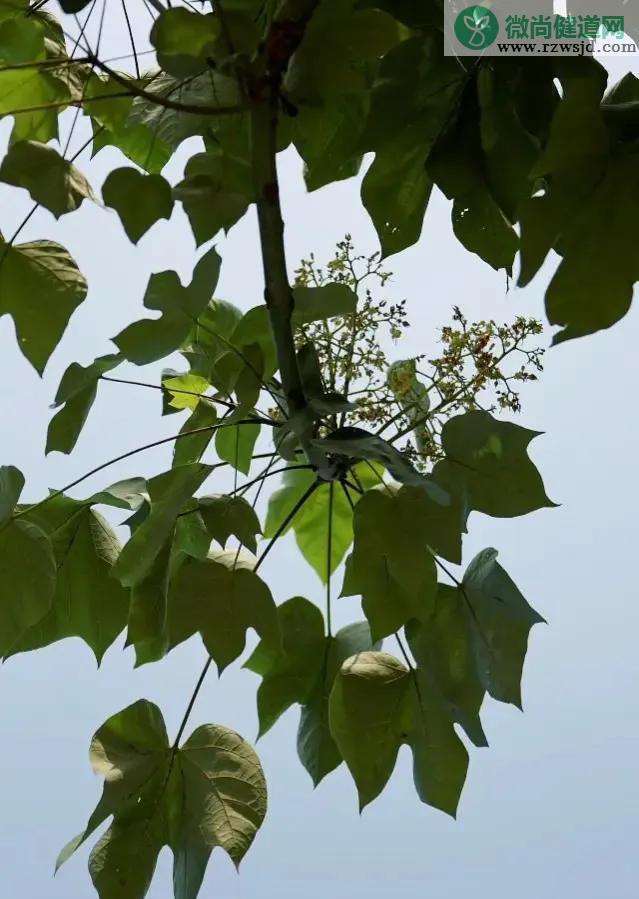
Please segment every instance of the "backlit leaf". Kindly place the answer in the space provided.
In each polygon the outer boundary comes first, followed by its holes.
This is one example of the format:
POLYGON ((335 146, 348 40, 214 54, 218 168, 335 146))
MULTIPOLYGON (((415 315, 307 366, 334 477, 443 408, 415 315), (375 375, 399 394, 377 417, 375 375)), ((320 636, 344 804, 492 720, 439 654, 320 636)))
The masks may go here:
POLYGON ((32 141, 21 141, 12 144, 0 167, 0 180, 13 185, 27 189, 34 200, 54 214, 56 218, 75 210, 81 205, 84 199, 93 199, 93 193, 85 176, 72 163, 65 159, 52 147, 32 141))
POLYGON ((169 634, 171 647, 177 645, 199 631, 205 645, 221 672, 242 653, 245 647, 247 629, 253 628, 268 645, 277 647, 280 639, 276 608, 268 587, 253 571, 254 561, 241 556, 237 550, 211 552, 207 559, 185 558, 171 580, 169 603, 169 634))
POLYGON ((173 207, 173 199, 170 185, 160 174, 144 174, 131 167, 122 167, 111 171, 107 177, 102 188, 103 199, 106 205, 116 210, 122 222, 125 231, 130 240, 135 244, 159 219, 170 219, 173 207))
POLYGON ((358 791, 361 810, 379 795, 392 775, 400 745, 409 744, 413 753, 413 771, 416 789, 421 800, 454 816, 467 771, 468 755, 440 704, 418 672, 411 672, 394 657, 378 652, 363 652, 345 661, 331 693, 329 711, 331 732, 354 778, 358 791))
POLYGON ((44 240, 11 246, 0 238, 0 315, 10 314, 14 320, 20 350, 41 375, 51 354, 62 337, 71 314, 86 297, 87 284, 72 258, 64 248, 54 242, 44 240))
POLYGON ((129 608, 129 592, 110 575, 120 552, 120 544, 113 530, 106 520, 88 505, 65 497, 58 497, 27 516, 48 534, 54 551, 57 569, 56 585, 51 607, 47 614, 25 632, 12 648, 10 654, 34 650, 69 637, 79 637, 91 648, 99 664, 105 652, 125 627, 129 608))
POLYGON ((211 851, 218 846, 227 852, 237 867, 248 850, 266 814, 266 786, 259 760, 251 747, 234 731, 218 725, 204 725, 196 729, 182 746, 171 748, 159 708, 142 699, 110 718, 96 733, 91 744, 90 756, 93 769, 105 779, 102 796, 84 831, 63 849, 58 859, 58 868, 112 814, 112 823, 93 848, 88 866, 100 899, 144 899, 162 846, 169 845, 174 855, 174 894, 177 899, 196 899, 211 851))

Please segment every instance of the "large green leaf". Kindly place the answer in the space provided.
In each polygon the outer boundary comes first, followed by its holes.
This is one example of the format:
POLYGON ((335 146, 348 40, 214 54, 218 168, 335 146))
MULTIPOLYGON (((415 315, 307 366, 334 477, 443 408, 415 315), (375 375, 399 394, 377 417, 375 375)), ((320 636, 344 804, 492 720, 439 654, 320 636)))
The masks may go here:
MULTIPOLYGON (((282 533, 287 533, 292 527, 299 548, 306 561, 312 566, 322 581, 326 581, 328 566, 328 522, 331 487, 325 482, 318 487, 282 533)), ((283 477, 283 486, 270 496, 264 532, 265 539, 272 539, 279 530, 287 517, 316 479, 316 474, 309 470, 298 469, 286 472, 283 477)), ((331 574, 338 568, 353 540, 352 509, 343 489, 334 484, 332 507, 331 574)), ((364 491, 379 483, 379 474, 364 464, 355 466, 355 474, 364 491)), ((352 501, 357 502, 359 494, 352 491, 352 501)))
POLYGON ((263 820, 266 812, 266 786, 259 760, 251 747, 234 731, 218 725, 199 726, 181 747, 170 747, 160 709, 142 699, 110 718, 96 733, 91 743, 90 756, 93 769, 105 779, 102 796, 84 831, 63 849, 58 859, 58 868, 110 815, 114 820, 90 853, 89 870, 100 899, 144 899, 162 846, 169 845, 174 855, 174 899, 196 899, 212 849, 219 846, 239 865, 263 820))
POLYGON ((363 496, 355 508, 353 551, 349 561, 347 583, 342 595, 356 593, 362 595, 362 607, 370 626, 372 635, 376 640, 394 633, 411 618, 426 620, 431 615, 437 587, 435 562, 428 543, 429 523, 428 516, 419 516, 419 506, 412 502, 413 494, 401 491, 397 494, 382 490, 371 490, 363 496))
POLYGON ((472 411, 454 417, 445 424, 442 433, 442 444, 446 457, 435 466, 434 477, 450 494, 465 497, 468 507, 495 517, 512 517, 526 514, 541 508, 555 506, 546 495, 540 474, 527 453, 528 445, 539 433, 505 421, 496 420, 488 412, 472 411))
POLYGON ((358 93, 364 88, 371 69, 400 38, 398 24, 390 15, 379 10, 352 10, 352 4, 335 3, 322 5, 311 18, 304 32, 303 40, 291 60, 286 73, 285 86, 296 102, 317 105, 328 98, 358 93))
MULTIPOLYGON (((126 123, 124 138, 129 129, 141 129, 153 146, 147 149, 147 156, 153 147, 168 159, 183 141, 194 135, 208 136, 216 126, 217 119, 206 111, 214 107, 240 106, 243 102, 243 97, 236 79, 225 74, 216 72, 210 69, 195 77, 175 77, 165 73, 156 73, 149 79, 146 88, 149 93, 181 103, 205 107, 203 114, 170 109, 141 96, 135 99, 126 123)), ((225 123, 230 117, 220 117, 220 122, 225 123)), ((114 143, 119 147, 119 140, 114 143)))
POLYGON ((244 666, 263 677, 257 695, 259 726, 259 736, 265 734, 288 708, 295 703, 305 704, 320 674, 326 652, 326 640, 323 615, 316 606, 302 597, 293 597, 278 607, 277 611, 282 638, 281 648, 261 642, 244 666))
POLYGON ((243 558, 237 550, 212 552, 206 559, 185 558, 172 578, 170 588, 168 625, 170 646, 174 647, 199 631, 207 649, 221 672, 244 651, 247 629, 253 628, 267 645, 278 648, 280 639, 276 608, 267 585, 253 572, 254 560, 243 558))
POLYGON ((424 217, 432 189, 432 182, 426 170, 424 149, 418 144, 406 149, 393 147, 377 153, 363 180, 361 191, 362 202, 370 215, 377 232, 383 257, 390 256, 417 242, 421 233, 424 217))
POLYGON ((250 472, 255 445, 259 436, 261 428, 260 424, 242 424, 234 425, 226 424, 217 430, 215 436, 215 447, 220 460, 228 463, 246 476, 250 472))
POLYGON ((301 107, 293 122, 293 139, 296 148, 305 163, 304 177, 307 189, 313 191, 332 182, 355 176, 361 167, 362 155, 358 144, 368 107, 368 96, 364 94, 349 94, 332 98, 330 103, 325 103, 321 107, 309 106, 301 107))
POLYGON ((189 361, 192 373, 197 374, 209 380, 212 365, 228 348, 228 342, 236 327, 242 318, 242 312, 233 304, 213 298, 198 318, 198 322, 192 329, 187 337, 183 346, 182 351, 189 361))
POLYGON ((39 373, 43 371, 48 359, 62 337, 71 314, 86 297, 87 284, 72 258, 64 248, 52 241, 42 240, 19 245, 10 245, 0 238, 0 315, 10 314, 13 318, 21 351, 39 373))
POLYGON ((56 563, 51 542, 43 530, 33 523, 22 519, 6 520, 0 528, 0 570, 2 574, 0 581, 0 655, 6 655, 21 638, 26 631, 46 615, 53 600, 56 584, 56 563))
POLYGON ((157 17, 151 30, 150 39, 158 54, 158 61, 164 70, 179 77, 197 73, 206 68, 206 58, 219 34, 219 19, 212 14, 202 14, 179 7, 166 9, 157 17))
POLYGON ((32 141, 21 141, 12 144, 0 167, 0 180, 12 185, 24 188, 29 191, 32 199, 53 213, 56 218, 77 209, 85 199, 93 199, 93 193, 89 183, 83 174, 70 162, 61 156, 55 148, 32 141))
POLYGON ((140 365, 161 359, 180 347, 191 332, 200 315, 208 305, 216 286, 222 260, 213 247, 197 263, 190 286, 183 287, 176 272, 168 271, 152 275, 145 294, 144 304, 147 309, 161 312, 161 318, 141 320, 130 325, 114 339, 122 354, 130 361, 140 365))
POLYGON ((356 622, 343 628, 333 637, 327 637, 323 666, 313 689, 302 707, 297 737, 297 749, 299 758, 310 776, 315 786, 329 773, 341 764, 342 756, 330 732, 329 713, 329 699, 334 682, 345 660, 358 653, 374 649, 381 650, 381 642, 373 643, 368 622, 356 622))
POLYGON ((394 657, 381 652, 363 652, 344 662, 331 694, 329 711, 331 732, 355 780, 361 810, 381 793, 392 773, 400 746, 404 743, 410 745, 413 753, 413 771, 416 789, 421 800, 454 816, 467 771, 468 755, 439 701, 419 672, 410 671, 394 657))
POLYGON ((98 383, 102 375, 119 365, 123 358, 118 353, 96 358, 89 366, 82 366, 78 363, 72 363, 64 373, 55 398, 55 407, 62 406, 50 421, 47 434, 46 453, 56 451, 69 454, 74 448, 96 397, 98 383))
POLYGON ((253 198, 253 188, 250 168, 246 162, 224 153, 217 149, 191 156, 185 168, 185 177, 174 189, 174 196, 182 202, 198 246, 213 238, 222 229, 226 232, 243 216, 253 198))
POLYGON ((252 505, 245 498, 238 496, 214 495, 201 498, 199 502, 199 512, 210 537, 216 540, 223 549, 231 534, 252 552, 256 551, 257 544, 256 535, 261 534, 261 528, 259 519, 252 505))
POLYGON ((363 182, 362 199, 372 218, 378 234, 384 255, 395 253, 416 242, 420 235, 424 213, 430 197, 431 181, 426 170, 426 160, 433 145, 455 112, 466 76, 464 69, 455 60, 443 56, 439 40, 434 37, 424 38, 416 36, 401 42, 385 56, 372 92, 370 111, 361 141, 362 149, 375 150, 377 155, 363 182))
POLYGON ((12 142, 31 140, 45 143, 58 136, 58 115, 71 98, 68 87, 63 81, 44 70, 26 77, 24 71, 20 67, 14 68, 7 67, 0 71, 0 118, 6 115, 13 115, 15 122, 11 137, 12 142))
POLYGON ((479 714, 485 691, 477 667, 471 633, 472 623, 468 621, 467 601, 461 590, 440 584, 431 616, 424 621, 411 620, 406 626, 406 634, 411 651, 417 662, 424 678, 428 680, 430 688, 439 692, 452 720, 460 724, 477 747, 487 745, 479 714))
POLYGON ((211 467, 199 463, 192 463, 174 468, 151 479, 147 486, 150 503, 150 511, 123 549, 112 573, 125 585, 130 586, 139 583, 150 570, 153 563, 173 529, 177 518, 194 494, 211 472, 211 467))
POLYGON ((484 687, 493 698, 521 707, 521 678, 530 630, 534 624, 544 622, 543 618, 530 606, 506 572, 497 562, 497 550, 485 549, 474 558, 464 574, 462 588, 467 599, 472 638, 478 673, 484 687))
POLYGON ((244 666, 262 676, 257 698, 260 737, 266 733, 286 710, 296 703, 302 707, 297 741, 298 755, 316 785, 342 762, 342 758, 330 732, 328 718, 328 700, 334 682, 343 662, 356 653, 374 648, 367 622, 358 622, 341 629, 335 636, 326 635, 323 616, 317 607, 304 598, 294 597, 278 607, 279 624, 282 636, 281 649, 262 640, 244 666))
MULTIPOLYGON (((493 106, 485 99, 484 116, 481 121, 474 83, 467 88, 458 125, 438 142, 429 157, 427 166, 429 174, 448 198, 453 200, 452 221, 455 234, 466 249, 477 254, 494 268, 510 271, 518 248, 518 238, 506 214, 495 196, 490 182, 485 148, 489 142, 486 135, 489 131, 491 153, 494 155, 493 143, 496 139, 493 133, 497 128, 493 106), (482 124, 484 128, 484 139, 482 144, 482 124), (489 118, 490 111, 490 130, 486 123, 489 118)), ((500 158, 498 168, 500 178, 504 179, 508 161, 517 157, 518 148, 512 140, 506 150, 506 160, 500 158)), ((525 169, 518 183, 519 193, 531 189, 525 169)), ((531 167, 532 159, 526 154, 527 168, 531 167)), ((484 84, 481 75, 486 73, 480 70, 479 83, 484 84)), ((480 90, 480 96, 490 92, 480 90)), ((509 210, 513 216, 516 210, 509 210)))
POLYGON ((105 652, 125 627, 129 608, 129 592, 110 575, 120 550, 119 542, 113 530, 105 519, 86 504, 64 497, 57 497, 28 515, 29 519, 49 535, 54 552, 57 569, 55 592, 50 610, 21 636, 12 648, 10 654, 37 649, 68 637, 80 637, 91 648, 99 664, 105 652))
POLYGON ((159 660, 165 656, 169 648, 168 623, 168 601, 174 533, 171 533, 158 553, 145 577, 131 588, 126 644, 135 646, 136 666, 159 660))
POLYGON ((126 234, 133 243, 137 243, 146 232, 160 219, 169 219, 173 209, 173 198, 170 184, 159 174, 144 174, 131 167, 122 167, 111 171, 104 183, 102 189, 103 200, 106 205, 116 210, 122 222, 126 234))
POLYGON ((0 467, 0 527, 2 527, 11 517, 20 497, 24 484, 25 480, 21 471, 14 466, 3 466, 0 467))

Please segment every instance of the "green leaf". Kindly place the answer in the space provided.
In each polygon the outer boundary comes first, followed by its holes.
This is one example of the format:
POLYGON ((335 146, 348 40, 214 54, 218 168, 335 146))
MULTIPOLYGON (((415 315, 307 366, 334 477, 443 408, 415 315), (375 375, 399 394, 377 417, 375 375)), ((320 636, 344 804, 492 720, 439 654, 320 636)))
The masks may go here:
POLYGON ((394 147, 377 153, 362 182, 361 195, 362 202, 369 214, 376 229, 383 258, 399 252, 417 242, 421 234, 424 217, 432 189, 432 182, 426 171, 424 147, 411 145, 410 149, 400 150, 394 147))
POLYGON ((410 745, 413 753, 413 771, 416 789, 421 800, 454 816, 467 771, 468 755, 437 699, 419 673, 410 671, 394 657, 378 652, 363 652, 345 662, 332 690, 329 709, 331 732, 355 780, 361 810, 381 793, 392 773, 400 746, 404 743, 410 745))
POLYGON ((74 448, 96 397, 98 383, 101 377, 121 363, 122 358, 118 353, 97 358, 88 366, 84 367, 75 362, 70 365, 63 375, 55 400, 55 407, 63 406, 50 421, 47 434, 46 454, 55 451, 70 454, 74 448))
POLYGON ((423 145, 425 160, 429 150, 455 111, 467 78, 466 72, 455 59, 443 56, 441 38, 436 36, 426 38, 415 36, 400 43, 385 56, 373 88, 370 111, 362 143, 364 149, 377 151, 394 147, 399 139, 405 144, 405 133, 410 130, 414 143, 423 145))
POLYGON ((121 352, 130 361, 142 365, 161 359, 180 347, 191 332, 200 314, 207 307, 217 282, 222 261, 213 247, 197 263, 190 286, 183 287, 176 272, 168 271, 151 275, 143 303, 147 309, 162 312, 159 319, 146 319, 133 323, 113 339, 121 352))
POLYGON ((546 495, 541 477, 527 454, 528 445, 539 433, 508 422, 495 420, 488 412, 472 411, 454 417, 447 422, 442 431, 442 444, 446 457, 435 466, 433 476, 453 496, 461 494, 467 500, 468 508, 496 517, 513 517, 526 514, 541 508, 555 506, 546 495))
MULTIPOLYGON (((324 482, 312 494, 283 533, 293 529, 298 547, 304 557, 325 584, 328 565, 328 518, 330 499, 330 485, 324 482)), ((270 496, 264 531, 265 539, 272 539, 279 530, 288 515, 316 479, 316 474, 309 470, 298 469, 284 473, 283 486, 270 496)), ((336 485, 333 494, 331 560, 331 574, 338 568, 353 540, 352 508, 342 488, 336 485)), ((379 483, 377 474, 365 465, 357 465, 354 473, 365 491, 379 483)), ((360 495, 353 491, 352 498, 354 503, 358 501, 360 495)))
POLYGON ((242 312, 233 304, 213 298, 198 318, 198 323, 193 327, 181 349, 182 353, 188 358, 192 373, 202 376, 209 380, 212 365, 228 348, 228 342, 236 326, 242 318, 242 312))
POLYGON ((222 229, 227 232, 245 213, 253 199, 254 192, 250 167, 245 161, 223 153, 219 149, 193 155, 186 164, 184 178, 173 190, 175 198, 182 202, 198 246, 213 238, 222 229))
POLYGON ((639 209, 639 174, 635 158, 620 157, 612 162, 605 176, 597 186, 586 204, 574 212, 570 228, 565 231, 561 246, 563 259, 546 293, 546 310, 550 323, 564 328, 553 337, 554 344, 610 327, 626 314, 632 302, 634 286, 639 279, 639 266, 632 248, 632 224, 639 209), (613 257, 616 261, 614 266, 602 266, 600 260, 613 257))
POLYGON ((86 297, 87 284, 72 258, 64 248, 53 242, 44 240, 18 245, 10 245, 0 238, 0 315, 10 314, 13 318, 21 351, 41 375, 50 356, 62 337, 71 314, 86 297))
POLYGON ((2 574, 0 581, 0 655, 6 655, 28 629, 46 615, 52 603, 56 584, 56 564, 50 540, 42 530, 33 523, 19 518, 5 523, 0 530, 0 570, 2 574))
POLYGON ((165 390, 163 397, 164 405, 163 414, 186 409, 194 411, 210 386, 207 379, 197 374, 189 373, 179 374, 169 369, 162 372, 162 386, 165 390))
POLYGON ((171 186, 160 174, 144 174, 131 167, 122 167, 111 171, 104 182, 102 189, 103 200, 106 205, 116 210, 122 222, 125 231, 130 240, 135 244, 159 219, 170 219, 173 208, 173 199, 171 186))
POLYGON ((485 549, 475 557, 466 570, 462 584, 470 608, 469 614, 473 644, 479 676, 486 690, 495 699, 521 707, 521 678, 530 630, 534 624, 544 622, 543 618, 530 606, 506 572, 497 562, 497 550, 485 549))
POLYGON ((429 525, 428 519, 415 516, 416 506, 412 501, 413 494, 401 492, 396 494, 380 490, 371 490, 361 498, 354 511, 354 544, 349 568, 348 591, 355 589, 362 597, 362 606, 375 640, 394 633, 411 618, 426 620, 431 615, 437 587, 435 561, 428 547, 429 525))
POLYGON ((199 462, 207 448, 215 432, 214 428, 218 419, 216 408, 213 404, 202 399, 195 408, 180 430, 180 435, 188 434, 177 439, 174 445, 173 462, 174 467, 194 462, 199 462), (200 433, 187 434, 192 431, 200 433))
POLYGON ((428 171, 433 180, 448 198, 453 200, 452 221, 454 233, 463 245, 497 270, 504 268, 510 272, 519 244, 518 237, 506 215, 494 197, 487 180, 484 157, 480 141, 479 125, 476 112, 472 109, 462 119, 458 129, 438 144, 428 160, 428 171))
POLYGON ((477 667, 471 633, 472 623, 468 619, 468 608, 462 591, 456 588, 440 584, 431 616, 424 622, 413 620, 406 625, 406 634, 411 651, 431 689, 439 693, 452 721, 459 723, 476 746, 488 746, 480 719, 479 714, 485 692, 477 667))
POLYGON ((21 636, 11 649, 11 654, 34 650, 69 637, 79 637, 90 647, 99 665, 105 652, 125 627, 129 608, 129 593, 110 575, 120 552, 120 544, 113 530, 105 519, 86 504, 64 497, 57 497, 26 516, 48 534, 54 550, 57 572, 55 592, 50 610, 21 636))
POLYGON ((45 143, 58 137, 58 114, 63 111, 65 103, 72 99, 68 87, 64 82, 45 71, 26 77, 24 71, 19 68, 0 70, 0 118, 6 115, 13 115, 15 124, 11 136, 11 143, 29 140, 45 143))
POLYGON ((264 735, 290 706, 296 703, 305 704, 320 674, 324 661, 326 649, 326 641, 323 616, 317 607, 303 597, 294 597, 281 605, 277 610, 282 640, 281 648, 260 642, 244 667, 264 677, 257 693, 259 736, 264 735))
POLYGON ((24 484, 24 477, 21 471, 15 467, 11 466, 0 466, 0 527, 10 520, 15 507, 19 500, 24 484))
POLYGON ((260 434, 261 426, 251 424, 231 425, 225 426, 216 431, 215 438, 216 451, 221 461, 228 463, 243 474, 248 475, 250 471, 255 445, 260 434))
POLYGON ((218 725, 199 726, 181 747, 170 748, 160 709, 142 699, 110 718, 96 733, 91 743, 90 758, 94 770, 105 777, 103 794, 84 831, 63 849, 58 859, 57 868, 112 814, 114 820, 92 850, 88 867, 100 899, 143 899, 149 886, 162 845, 169 845, 174 855, 174 887, 176 899, 196 899, 211 851, 218 845, 226 851, 237 866, 249 848, 266 814, 266 786, 259 760, 251 747, 234 731, 218 725))
POLYGON ((293 122, 293 139, 296 148, 305 163, 304 176, 307 189, 312 191, 334 182, 357 175, 362 163, 362 154, 357 142, 363 128, 368 106, 366 94, 336 96, 320 107, 305 106, 300 108, 293 122))
POLYGON ((294 597, 278 607, 279 626, 282 634, 282 644, 280 648, 260 642, 244 666, 263 678, 257 693, 259 736, 263 736, 294 703, 302 706, 297 742, 299 758, 316 785, 342 762, 342 758, 330 733, 328 718, 328 700, 334 682, 343 662, 356 653, 374 648, 367 622, 359 622, 345 627, 334 636, 326 636, 323 616, 317 607, 303 597, 294 597))
POLYGON ((351 10, 338 3, 324 6, 311 19, 304 32, 303 40, 294 54, 286 71, 285 90, 298 102, 316 106, 330 98, 361 92, 366 85, 367 75, 371 68, 399 39, 398 25, 391 16, 379 10, 351 10))
POLYGON ((151 30, 150 39, 158 54, 158 60, 162 68, 171 74, 181 77, 199 72, 206 67, 206 58, 207 52, 211 55, 212 47, 219 34, 219 19, 212 14, 202 14, 190 11, 184 8, 177 7, 166 9, 157 17, 151 30))
POLYGON ((228 539, 232 535, 254 554, 257 547, 256 535, 262 533, 259 519, 253 507, 241 496, 213 495, 200 498, 199 511, 206 528, 211 538, 215 540, 224 548, 228 539))
POLYGON ((131 109, 133 96, 123 95, 122 85, 115 81, 112 77, 97 71, 93 71, 86 80, 84 86, 84 93, 83 112, 87 115, 99 126, 108 130, 118 130, 123 126, 131 109))
POLYGON ((277 647, 280 639, 276 608, 267 585, 253 572, 254 560, 242 557, 237 550, 212 552, 207 559, 185 558, 171 580, 169 603, 169 632, 171 649, 199 631, 208 651, 215 661, 220 673, 244 651, 247 629, 253 628, 267 645, 277 647))
MULTIPOLYGON (((126 124, 127 129, 141 128, 147 142, 151 139, 152 145, 168 159, 184 140, 195 135, 209 135, 216 130, 216 118, 205 112, 201 114, 168 109, 160 104, 146 98, 136 97, 126 124)), ((174 77, 165 73, 156 73, 147 80, 146 87, 147 92, 162 97, 168 97, 184 104, 207 107, 239 106, 245 102, 236 78, 208 69, 204 73, 186 79, 180 76, 174 77)), ((217 127, 239 127, 236 121, 217 127)), ((228 116, 219 119, 236 119, 228 116)))
POLYGON ((168 596, 171 568, 172 533, 154 560, 148 573, 142 580, 134 585, 131 592, 126 645, 134 645, 136 655, 136 667, 150 662, 157 661, 165 656, 169 647, 168 624, 168 596))
POLYGON ((31 141, 22 141, 12 144, 0 167, 0 180, 12 185, 27 189, 33 200, 46 208, 57 218, 78 208, 85 199, 93 199, 93 193, 89 183, 82 173, 70 162, 62 157, 53 147, 31 141))
POLYGON ((154 561, 160 552, 175 523, 177 517, 191 498, 211 472, 211 467, 198 463, 177 467, 155 477, 148 482, 148 493, 150 500, 150 511, 123 549, 112 573, 126 586, 132 586, 140 582, 151 569, 154 561))
POLYGON ((379 651, 381 643, 373 644, 368 622, 357 622, 343 628, 333 637, 327 638, 323 666, 318 681, 302 708, 297 738, 297 749, 299 758, 312 779, 314 786, 318 785, 325 776, 341 764, 342 756, 330 732, 329 715, 329 697, 336 678, 345 660, 358 653, 374 649, 379 651))
POLYGON ((348 285, 336 283, 331 283, 318 287, 294 287, 293 292, 294 303, 293 322, 295 326, 328 319, 332 317, 351 314, 355 312, 357 307, 357 295, 348 285))
MULTIPOLYGON (((98 97, 89 105, 94 112, 94 133, 92 151, 93 156, 106 147, 113 146, 120 150, 129 160, 142 168, 147 173, 159 174, 172 156, 172 150, 157 138, 152 128, 141 122, 131 122, 129 113, 132 114, 131 99, 127 98, 127 110, 124 123, 109 127, 101 125, 100 118, 107 118, 107 113, 102 111, 110 101, 106 102, 98 97)), ((117 94, 122 88, 112 83, 104 91, 105 95, 117 94)))

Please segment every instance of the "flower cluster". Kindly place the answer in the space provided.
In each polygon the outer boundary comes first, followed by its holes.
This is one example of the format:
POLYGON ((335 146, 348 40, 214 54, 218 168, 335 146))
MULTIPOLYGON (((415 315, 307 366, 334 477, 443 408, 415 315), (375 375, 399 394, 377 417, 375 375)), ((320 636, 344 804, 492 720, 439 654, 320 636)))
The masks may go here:
POLYGON ((511 323, 499 324, 493 320, 469 321, 458 307, 454 307, 451 323, 440 329, 440 354, 423 355, 391 365, 388 355, 389 344, 397 343, 408 326, 406 300, 390 301, 384 293, 392 274, 384 269, 378 252, 370 256, 356 254, 350 234, 338 243, 333 258, 324 266, 318 265, 313 254, 301 262, 295 274, 295 286, 319 287, 333 282, 353 288, 359 299, 355 313, 301 326, 296 333, 297 345, 311 341, 318 354, 326 390, 347 396, 357 407, 326 426, 365 424, 396 444, 423 470, 441 456, 441 431, 447 419, 460 412, 479 409, 487 411, 506 410, 517 413, 521 410, 519 390, 522 383, 535 381, 542 368, 543 348, 530 345, 530 339, 542 333, 540 321, 519 316, 511 323))

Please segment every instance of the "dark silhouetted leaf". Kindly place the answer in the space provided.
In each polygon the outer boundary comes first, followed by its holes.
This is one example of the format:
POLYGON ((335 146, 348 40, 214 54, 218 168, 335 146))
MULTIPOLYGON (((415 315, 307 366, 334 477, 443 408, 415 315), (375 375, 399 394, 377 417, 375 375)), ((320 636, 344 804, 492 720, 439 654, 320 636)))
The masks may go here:
POLYGON ((122 167, 111 171, 104 183, 102 190, 103 200, 106 205, 116 210, 122 222, 125 231, 130 240, 135 244, 159 219, 170 219, 173 207, 173 198, 170 184, 160 174, 144 174, 131 167, 122 167))

